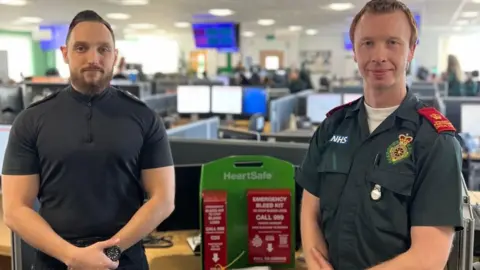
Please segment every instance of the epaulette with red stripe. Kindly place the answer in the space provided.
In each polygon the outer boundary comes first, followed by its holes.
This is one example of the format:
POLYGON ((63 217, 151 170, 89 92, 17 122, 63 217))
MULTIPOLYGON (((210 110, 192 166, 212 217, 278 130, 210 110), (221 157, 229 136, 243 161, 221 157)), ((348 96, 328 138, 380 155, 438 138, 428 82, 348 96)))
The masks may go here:
POLYGON ((336 112, 342 109, 351 105, 360 99, 360 98, 355 100, 344 104, 336 107, 330 110, 326 115, 327 118, 334 114, 336 112))
POLYGON ((456 129, 450 121, 440 112, 436 109, 432 107, 425 107, 418 110, 418 113, 424 117, 431 123, 438 133, 440 133, 446 131, 451 131, 455 133, 456 129))

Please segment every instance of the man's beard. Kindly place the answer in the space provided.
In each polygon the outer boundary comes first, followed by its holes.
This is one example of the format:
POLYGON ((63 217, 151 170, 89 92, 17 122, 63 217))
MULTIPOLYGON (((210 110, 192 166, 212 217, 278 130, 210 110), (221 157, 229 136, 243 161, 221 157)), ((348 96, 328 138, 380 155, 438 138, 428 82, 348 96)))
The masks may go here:
POLYGON ((84 78, 83 72, 77 73, 71 71, 70 79, 71 83, 76 89, 84 94, 89 95, 95 95, 100 93, 109 86, 111 81, 113 77, 113 72, 104 72, 98 80, 87 82, 84 78))

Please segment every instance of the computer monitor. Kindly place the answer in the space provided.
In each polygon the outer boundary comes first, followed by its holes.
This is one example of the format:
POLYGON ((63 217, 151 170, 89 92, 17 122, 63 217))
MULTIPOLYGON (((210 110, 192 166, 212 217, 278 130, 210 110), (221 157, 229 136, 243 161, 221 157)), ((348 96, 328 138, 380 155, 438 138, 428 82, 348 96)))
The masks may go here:
POLYGON ((471 135, 476 137, 480 137, 480 127, 479 122, 480 108, 480 104, 462 104, 461 107, 461 132, 470 133, 471 135))
POLYGON ((352 102, 362 97, 362 94, 355 94, 347 93, 343 95, 343 104, 348 104, 346 103, 352 102))
POLYGON ((259 114, 266 115, 267 113, 267 104, 268 100, 266 88, 256 87, 245 87, 243 90, 243 114, 247 115, 251 115, 259 113, 259 114))
POLYGON ((212 113, 227 114, 242 114, 242 99, 243 89, 239 86, 213 86, 211 92, 212 96, 211 101, 212 99, 211 111, 212 113))
POLYGON ((192 164, 190 165, 175 165, 175 179, 176 177, 175 186, 175 211, 157 227, 157 231, 193 230, 197 230, 200 228, 198 212, 199 200, 200 184, 202 164, 192 164))
POLYGON ((342 94, 312 94, 307 97, 307 116, 312 123, 321 123, 326 118, 326 114, 332 109, 342 104, 342 94))
POLYGON ((4 155, 8 141, 10 131, 11 127, 10 125, 0 125, 0 171, 2 170, 3 164, 4 155))
POLYGON ((211 95, 211 91, 209 86, 203 86, 181 85, 177 87, 177 109, 178 113, 195 114, 206 113, 210 112, 211 95))

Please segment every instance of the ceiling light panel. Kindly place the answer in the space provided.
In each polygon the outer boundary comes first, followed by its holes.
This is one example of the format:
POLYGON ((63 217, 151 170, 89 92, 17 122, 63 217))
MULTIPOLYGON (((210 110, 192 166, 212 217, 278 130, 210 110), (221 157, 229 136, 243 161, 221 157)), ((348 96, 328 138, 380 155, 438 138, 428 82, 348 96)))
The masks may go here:
POLYGON ((315 29, 309 29, 304 32, 308 35, 315 35, 319 32, 315 29))
POLYGON ((127 26, 131 29, 140 30, 146 30, 155 29, 156 27, 155 25, 147 23, 140 23, 136 24, 130 24, 127 26))
POLYGON ((37 24, 43 21, 43 19, 38 17, 22 17, 16 20, 15 19, 15 24, 37 24))
POLYGON ((328 9, 336 11, 342 11, 349 10, 354 8, 354 5, 351 3, 332 3, 326 7, 328 8, 328 9))
POLYGON ((107 17, 107 18, 115 20, 126 20, 131 18, 131 15, 123 13, 110 13, 106 15, 107 17))
POLYGON ((253 37, 255 35, 254 32, 248 31, 246 31, 241 34, 245 37, 253 37))
POLYGON ((191 25, 190 24, 189 22, 176 22, 174 25, 175 27, 180 28, 187 28, 191 25))
POLYGON ((234 11, 233 11, 229 9, 213 9, 209 10, 209 13, 214 16, 220 17, 229 16, 234 14, 234 11))
POLYGON ((292 31, 299 31, 303 28, 301 26, 297 26, 294 25, 290 26, 289 25, 289 30, 292 31))
POLYGON ((275 24, 275 20, 271 19, 261 19, 257 21, 258 24, 264 26, 269 26, 275 24))
POLYGON ((29 3, 25 0, 0 0, 0 5, 18 6, 24 6, 28 4, 29 3))

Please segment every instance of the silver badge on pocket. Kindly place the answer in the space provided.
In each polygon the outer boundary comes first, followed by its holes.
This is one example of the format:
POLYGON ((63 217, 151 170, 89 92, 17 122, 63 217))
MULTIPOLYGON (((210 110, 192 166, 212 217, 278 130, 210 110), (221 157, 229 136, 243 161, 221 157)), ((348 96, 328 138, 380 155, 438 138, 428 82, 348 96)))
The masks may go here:
POLYGON ((375 184, 374 188, 372 190, 370 196, 371 194, 371 199, 375 201, 377 201, 381 198, 382 194, 381 190, 381 186, 377 184, 375 184))

